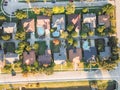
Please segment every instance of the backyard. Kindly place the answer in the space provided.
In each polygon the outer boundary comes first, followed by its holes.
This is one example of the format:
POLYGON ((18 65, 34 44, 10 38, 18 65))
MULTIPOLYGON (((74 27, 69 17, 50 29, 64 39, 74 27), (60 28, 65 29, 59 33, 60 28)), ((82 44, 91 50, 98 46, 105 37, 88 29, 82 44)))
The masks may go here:
POLYGON ((15 50, 15 43, 13 42, 5 42, 3 47, 4 47, 5 54, 7 52, 13 52, 14 54, 15 50))

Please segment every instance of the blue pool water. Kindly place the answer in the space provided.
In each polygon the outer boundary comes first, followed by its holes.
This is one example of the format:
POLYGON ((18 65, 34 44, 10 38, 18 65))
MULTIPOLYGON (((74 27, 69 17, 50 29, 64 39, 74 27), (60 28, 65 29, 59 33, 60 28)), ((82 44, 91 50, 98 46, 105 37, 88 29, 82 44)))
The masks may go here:
POLYGON ((39 35, 41 36, 44 35, 45 32, 43 27, 37 27, 38 36, 39 35))
POLYGON ((84 41, 83 46, 84 51, 85 50, 89 50, 90 49, 89 42, 88 41, 84 41))
POLYGON ((53 37, 59 37, 60 33, 61 32, 56 31, 52 33, 53 37))

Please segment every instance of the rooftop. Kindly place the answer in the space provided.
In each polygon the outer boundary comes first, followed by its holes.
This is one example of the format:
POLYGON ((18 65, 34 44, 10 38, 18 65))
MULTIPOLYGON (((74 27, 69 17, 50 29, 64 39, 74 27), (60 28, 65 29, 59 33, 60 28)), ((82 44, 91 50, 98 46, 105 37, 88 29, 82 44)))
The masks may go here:
POLYGON ((29 52, 23 52, 23 63, 29 65, 33 64, 36 58, 35 53, 35 52, 36 51, 32 50, 29 52))
POLYGON ((23 20, 22 21, 23 27, 26 32, 35 32, 35 24, 34 19, 25 19, 23 20))
POLYGON ((105 25, 106 28, 110 27, 110 16, 108 15, 99 15, 98 17, 98 21, 99 25, 105 25))

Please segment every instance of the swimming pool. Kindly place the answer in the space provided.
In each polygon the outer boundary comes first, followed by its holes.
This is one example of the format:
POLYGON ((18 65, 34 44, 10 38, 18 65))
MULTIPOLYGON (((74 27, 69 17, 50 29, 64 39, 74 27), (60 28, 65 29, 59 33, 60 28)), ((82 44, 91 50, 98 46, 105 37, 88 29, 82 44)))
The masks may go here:
POLYGON ((58 31, 56 31, 52 33, 53 37, 59 37, 60 36, 60 32, 58 31))
POLYGON ((83 49, 85 50, 89 50, 90 49, 89 42, 87 40, 83 42, 83 49))
POLYGON ((38 35, 42 36, 43 34, 44 36, 45 31, 43 27, 37 27, 37 31, 38 35))

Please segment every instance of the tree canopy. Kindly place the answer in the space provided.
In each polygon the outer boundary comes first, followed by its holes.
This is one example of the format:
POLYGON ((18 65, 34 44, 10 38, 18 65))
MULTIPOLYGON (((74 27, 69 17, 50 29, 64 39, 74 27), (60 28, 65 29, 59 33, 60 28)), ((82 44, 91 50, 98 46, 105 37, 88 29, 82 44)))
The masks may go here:
POLYGON ((16 18, 20 19, 21 20, 25 18, 27 18, 27 13, 26 12, 21 10, 17 10, 15 13, 16 18))
POLYGON ((56 14, 64 13, 65 12, 65 8, 62 6, 54 6, 52 9, 53 13, 56 14))
POLYGON ((15 36, 16 41, 17 40, 21 40, 21 41, 26 39, 26 32, 17 32, 15 36))
POLYGON ((75 10, 75 4, 73 2, 69 2, 66 7, 66 14, 74 14, 75 10))

